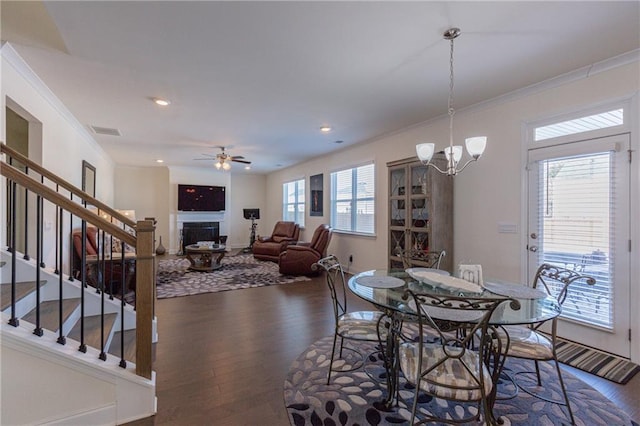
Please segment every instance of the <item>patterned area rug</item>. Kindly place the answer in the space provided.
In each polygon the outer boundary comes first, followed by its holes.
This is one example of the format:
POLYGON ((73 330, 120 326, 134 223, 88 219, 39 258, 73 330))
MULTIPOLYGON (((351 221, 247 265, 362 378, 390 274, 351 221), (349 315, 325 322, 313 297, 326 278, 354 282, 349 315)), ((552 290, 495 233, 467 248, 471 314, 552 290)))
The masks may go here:
POLYGON ((564 340, 559 340, 557 347, 557 355, 559 360, 564 363, 620 384, 625 384, 636 374, 640 371, 640 366, 626 359, 615 356, 601 351, 564 340))
MULTIPOLYGON (((284 384, 284 398, 290 421, 293 426, 312 425, 388 425, 407 424, 410 419, 410 406, 413 396, 413 387, 400 377, 400 403, 391 410, 383 410, 377 402, 386 397, 386 385, 381 377, 384 371, 379 356, 369 355, 365 368, 349 372, 333 372, 331 385, 326 385, 327 372, 330 356, 332 337, 326 337, 314 343, 293 362, 284 384)), ((596 390, 569 373, 563 372, 577 426, 612 425, 637 425, 615 405, 596 390)), ((569 425, 568 415, 565 408, 533 397, 522 391, 515 398, 499 400, 494 407, 494 413, 504 421, 503 425, 569 425)), ((469 415, 475 407, 430 397, 423 394, 420 398, 419 410, 432 411, 441 416, 447 414, 456 418, 469 415)), ((561 394, 552 366, 548 363, 541 363, 545 395, 558 398, 561 394)), ((529 369, 523 360, 508 360, 505 372, 511 373, 529 369)), ((515 388, 510 380, 499 383, 499 397, 512 394, 515 388)), ((358 346, 361 352, 366 354, 375 354, 375 344, 365 343, 358 346)))
POLYGON ((287 276, 279 273, 277 264, 272 262, 255 260, 251 254, 237 254, 239 255, 225 257, 222 261, 223 268, 210 272, 203 272, 191 271, 187 269, 190 264, 186 258, 176 259, 164 259, 158 261, 157 282, 157 299, 178 297, 206 293, 283 284, 299 281, 307 281, 311 279, 304 276, 287 276))

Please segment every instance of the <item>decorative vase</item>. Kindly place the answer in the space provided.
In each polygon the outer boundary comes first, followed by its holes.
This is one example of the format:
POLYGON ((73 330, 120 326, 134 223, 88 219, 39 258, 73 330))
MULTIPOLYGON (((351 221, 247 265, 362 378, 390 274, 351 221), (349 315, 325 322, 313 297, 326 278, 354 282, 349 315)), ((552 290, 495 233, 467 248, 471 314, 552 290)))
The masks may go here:
POLYGON ((166 250, 164 246, 162 244, 162 238, 160 235, 159 239, 159 243, 155 251, 155 252, 157 255, 161 255, 165 254, 166 250))

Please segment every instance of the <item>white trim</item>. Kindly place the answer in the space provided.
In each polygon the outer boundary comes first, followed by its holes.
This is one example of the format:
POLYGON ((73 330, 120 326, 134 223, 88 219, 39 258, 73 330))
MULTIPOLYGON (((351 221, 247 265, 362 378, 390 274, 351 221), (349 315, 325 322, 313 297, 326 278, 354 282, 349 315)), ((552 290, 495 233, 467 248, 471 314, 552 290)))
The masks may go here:
POLYGON ((54 108, 83 139, 99 152, 103 153, 105 159, 114 165, 113 161, 94 138, 85 126, 81 124, 78 120, 55 94, 43 81, 26 62, 9 42, 5 42, 0 49, 0 57, 6 59, 7 63, 13 67, 15 71, 27 81, 43 98, 46 101, 54 108))
POLYGON ((25 330, 22 326, 16 327, 8 325, 3 313, 3 322, 1 326, 2 345, 15 350, 28 353, 32 356, 70 368, 108 383, 116 384, 120 378, 150 389, 155 388, 156 377, 154 371, 150 380, 135 374, 135 364, 127 361, 127 368, 119 367, 119 359, 114 356, 108 357, 106 361, 98 360, 99 351, 91 347, 87 347, 87 353, 83 353, 77 350, 77 346, 70 343, 63 345, 56 343, 56 334, 45 330, 45 336, 37 337, 29 330, 25 330))
POLYGON ((116 404, 109 404, 102 407, 97 408, 60 418, 45 419, 41 420, 41 424, 52 425, 62 425, 66 426, 75 425, 90 425, 94 426, 101 425, 112 425, 117 418, 117 409, 116 404))

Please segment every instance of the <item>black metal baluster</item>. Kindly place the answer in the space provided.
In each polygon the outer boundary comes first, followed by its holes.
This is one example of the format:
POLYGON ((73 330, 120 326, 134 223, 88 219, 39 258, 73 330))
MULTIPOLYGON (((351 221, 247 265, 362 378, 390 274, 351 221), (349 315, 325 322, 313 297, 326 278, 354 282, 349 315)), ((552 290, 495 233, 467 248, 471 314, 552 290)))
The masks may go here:
POLYGON ((109 238, 110 252, 109 259, 109 277, 108 281, 109 295, 109 299, 112 300, 114 299, 113 292, 113 282, 114 272, 113 249, 113 235, 110 235, 109 238))
MULTIPOLYGON (((39 200, 41 212, 41 216, 39 221, 40 231, 40 237, 38 243, 37 241, 38 248, 40 251, 40 260, 39 264, 42 269, 46 267, 44 260, 43 250, 44 226, 44 210, 43 205, 44 199, 41 197, 39 197, 39 200)), ((44 185, 44 176, 41 176, 40 182, 44 185)))
POLYGON ((58 231, 58 251, 57 249, 58 257, 58 264, 59 290, 59 335, 57 341, 58 344, 65 345, 66 343, 66 338, 63 334, 63 278, 62 274, 63 264, 63 254, 62 250, 63 238, 63 211, 62 207, 58 207, 58 222, 59 226, 58 231))
MULTIPOLYGON (((71 241, 69 247, 69 260, 68 258, 69 264, 69 281, 72 282, 74 281, 73 266, 73 260, 74 252, 73 241, 71 241)), ((70 211, 69 213, 70 233, 74 232, 73 231, 73 215, 70 211)), ((73 201, 73 193, 70 193, 70 200, 73 201)))
MULTIPOLYGON (((62 237, 61 227, 59 228, 58 228, 59 222, 60 221, 62 216, 61 209, 58 209, 57 213, 56 214, 56 229, 61 229, 60 230, 60 232, 55 234, 56 236, 55 251, 56 267, 54 271, 54 274, 60 274, 61 272, 62 265, 60 265, 60 269, 58 269, 59 247, 61 245, 58 239, 62 237)), ((56 185, 56 192, 60 191, 59 190, 59 185, 56 185)))
POLYGON ((36 280, 36 322, 33 334, 39 336, 43 336, 43 330, 40 323, 40 305, 41 293, 40 289, 41 277, 42 250, 42 243, 43 245, 42 237, 43 205, 43 200, 41 196, 37 194, 36 203, 36 280))
MULTIPOLYGON (((29 225, 28 216, 29 211, 28 206, 29 192, 27 188, 24 189, 25 194, 24 207, 24 250, 23 259, 28 260, 30 259, 28 247, 29 242, 28 233, 28 229, 29 225)), ((25 166, 24 174, 28 174, 28 167, 25 166)))
MULTIPOLYGON (((16 301, 16 251, 15 247, 16 235, 16 208, 15 201, 12 205, 11 215, 12 221, 11 234, 12 246, 11 251, 12 255, 11 260, 12 264, 11 281, 11 317, 8 322, 12 326, 16 327, 19 325, 19 321, 16 315, 16 311, 15 307, 16 301)), ((11 197, 15 200, 17 189, 17 184, 12 181, 11 197)))
POLYGON ((127 364, 124 355, 125 351, 124 342, 124 318, 125 296, 125 281, 126 283, 125 274, 125 243, 121 241, 121 251, 122 255, 121 262, 121 270, 123 271, 121 275, 121 293, 120 314, 121 320, 120 335, 121 355, 120 353, 121 358, 119 366, 126 369, 127 364))
POLYGON ((80 342, 79 351, 85 353, 87 352, 87 346, 84 340, 85 337, 84 333, 85 307, 85 290, 87 279, 86 251, 87 237, 87 230, 86 221, 82 219, 81 232, 81 256, 80 275, 81 283, 80 287, 81 295, 81 307, 80 330, 80 342))
MULTIPOLYGON (((101 328, 101 343, 101 351, 99 357, 103 361, 107 359, 107 357, 104 346, 105 341, 104 336, 104 326, 105 304, 105 281, 104 269, 103 272, 102 288, 101 301, 101 322, 100 320, 101 328)), ((105 257, 105 238, 105 231, 102 231, 102 238, 101 236, 102 243, 102 247, 103 267, 106 262, 105 257)))
MULTIPOLYGON (((15 205, 15 191, 13 188, 14 182, 7 180, 6 183, 7 194, 9 194, 9 199, 7 205, 7 232, 8 239, 7 244, 7 250, 10 251, 15 247, 15 233, 11 231, 15 228, 15 218, 12 213, 15 205)), ((11 156, 9 159, 9 165, 13 165, 13 159, 11 156)))

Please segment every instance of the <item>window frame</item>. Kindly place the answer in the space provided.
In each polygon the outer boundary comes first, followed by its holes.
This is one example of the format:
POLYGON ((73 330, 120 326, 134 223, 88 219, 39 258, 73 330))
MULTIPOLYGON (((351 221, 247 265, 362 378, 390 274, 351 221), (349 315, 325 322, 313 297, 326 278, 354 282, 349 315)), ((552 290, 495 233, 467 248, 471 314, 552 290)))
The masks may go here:
POLYGON ((304 208, 306 196, 306 185, 305 183, 306 177, 299 178, 282 183, 282 220, 288 221, 289 219, 287 215, 288 210, 288 206, 294 205, 294 221, 298 224, 300 228, 304 228, 306 212, 304 208), (287 189, 290 184, 294 184, 295 201, 291 203, 289 202, 287 189), (302 195, 299 194, 299 185, 302 184, 302 195), (296 221, 295 218, 300 218, 302 221, 296 221), (299 208, 301 204, 302 209, 299 208))
POLYGON ((341 168, 330 171, 330 223, 334 232, 338 233, 370 237, 376 237, 376 179, 376 169, 374 160, 341 168), (347 201, 337 199, 337 188, 336 181, 338 173, 347 171, 351 171, 351 176, 352 182, 356 182, 356 185, 352 185, 351 199, 347 199, 352 205, 357 205, 358 202, 369 201, 373 202, 372 213, 372 220, 373 224, 371 232, 357 231, 357 209, 352 209, 350 215, 350 229, 344 229, 336 227, 337 211, 337 203, 347 201), (373 183, 373 196, 358 198, 357 191, 357 169, 368 166, 373 167, 372 173, 373 183))

